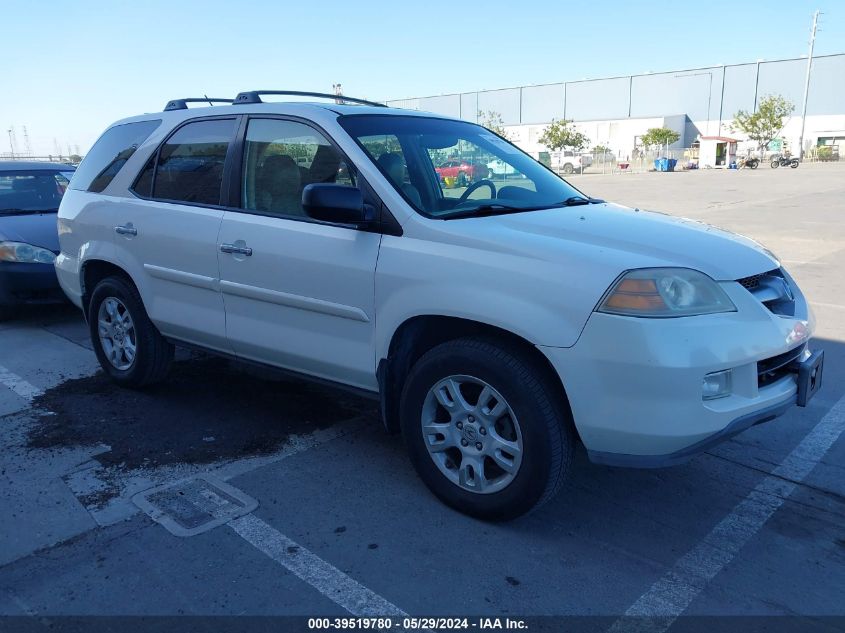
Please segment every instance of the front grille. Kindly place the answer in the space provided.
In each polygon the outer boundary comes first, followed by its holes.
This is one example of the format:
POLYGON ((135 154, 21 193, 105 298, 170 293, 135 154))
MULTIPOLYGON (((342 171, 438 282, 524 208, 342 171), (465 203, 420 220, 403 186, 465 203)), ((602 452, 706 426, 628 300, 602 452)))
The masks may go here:
POLYGON ((762 360, 757 362, 758 383, 758 387, 764 387, 775 382, 790 373, 794 373, 790 365, 795 361, 800 359, 806 348, 806 343, 779 355, 762 360))
POLYGON ((765 272, 736 280, 745 288, 759 301, 773 313, 785 316, 794 316, 795 304, 790 283, 780 269, 765 272))
POLYGON ((756 288, 759 284, 760 279, 764 274, 757 274, 737 280, 742 286, 749 290, 756 288))

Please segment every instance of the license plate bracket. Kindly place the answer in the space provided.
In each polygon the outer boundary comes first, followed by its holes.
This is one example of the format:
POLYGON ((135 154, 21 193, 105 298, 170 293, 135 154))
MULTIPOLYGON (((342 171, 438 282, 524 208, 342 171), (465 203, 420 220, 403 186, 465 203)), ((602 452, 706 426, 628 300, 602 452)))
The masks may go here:
POLYGON ((797 406, 806 407, 808 402, 818 391, 821 387, 822 383, 824 359, 824 350, 817 350, 811 354, 808 358, 802 361, 797 361, 794 365, 794 369, 797 374, 797 384, 798 388, 797 401, 797 406))

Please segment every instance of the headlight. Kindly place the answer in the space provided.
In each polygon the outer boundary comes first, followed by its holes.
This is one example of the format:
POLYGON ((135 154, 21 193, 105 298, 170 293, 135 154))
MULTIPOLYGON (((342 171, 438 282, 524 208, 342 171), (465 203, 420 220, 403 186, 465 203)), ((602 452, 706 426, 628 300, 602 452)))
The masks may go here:
POLYGON ((0 241, 0 261, 27 263, 39 263, 50 264, 54 263, 56 256, 52 251, 39 247, 24 243, 4 241, 0 241))
POLYGON ((681 268, 654 268, 634 270, 623 275, 610 289, 601 302, 597 311, 614 314, 643 317, 676 317, 736 311, 736 307, 724 291, 713 279, 702 273, 694 270, 681 268))

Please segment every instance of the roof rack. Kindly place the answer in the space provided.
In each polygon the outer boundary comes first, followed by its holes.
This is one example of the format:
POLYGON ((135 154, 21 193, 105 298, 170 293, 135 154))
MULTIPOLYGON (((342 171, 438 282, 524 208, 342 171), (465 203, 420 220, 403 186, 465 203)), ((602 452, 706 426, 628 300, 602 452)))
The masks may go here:
POLYGON ((387 107, 385 104, 347 96, 339 94, 332 94, 316 92, 281 90, 258 90, 254 91, 241 92, 237 95, 233 103, 236 104, 248 104, 263 103, 259 95, 284 95, 322 98, 335 100, 341 102, 347 102, 378 107, 387 107))
POLYGON ((168 102, 163 111, 169 111, 186 109, 188 108, 187 103, 207 103, 212 106, 214 102, 229 103, 233 103, 234 99, 220 98, 211 98, 205 96, 197 98, 189 98, 175 99, 168 102))

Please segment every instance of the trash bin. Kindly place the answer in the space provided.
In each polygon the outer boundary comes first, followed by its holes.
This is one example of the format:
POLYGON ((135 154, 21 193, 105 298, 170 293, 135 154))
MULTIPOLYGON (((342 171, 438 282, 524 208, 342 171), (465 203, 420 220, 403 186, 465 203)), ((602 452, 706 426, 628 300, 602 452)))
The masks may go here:
POLYGON ((665 172, 673 172, 675 167, 677 163, 676 159, 663 157, 654 160, 654 166, 656 171, 665 172))

